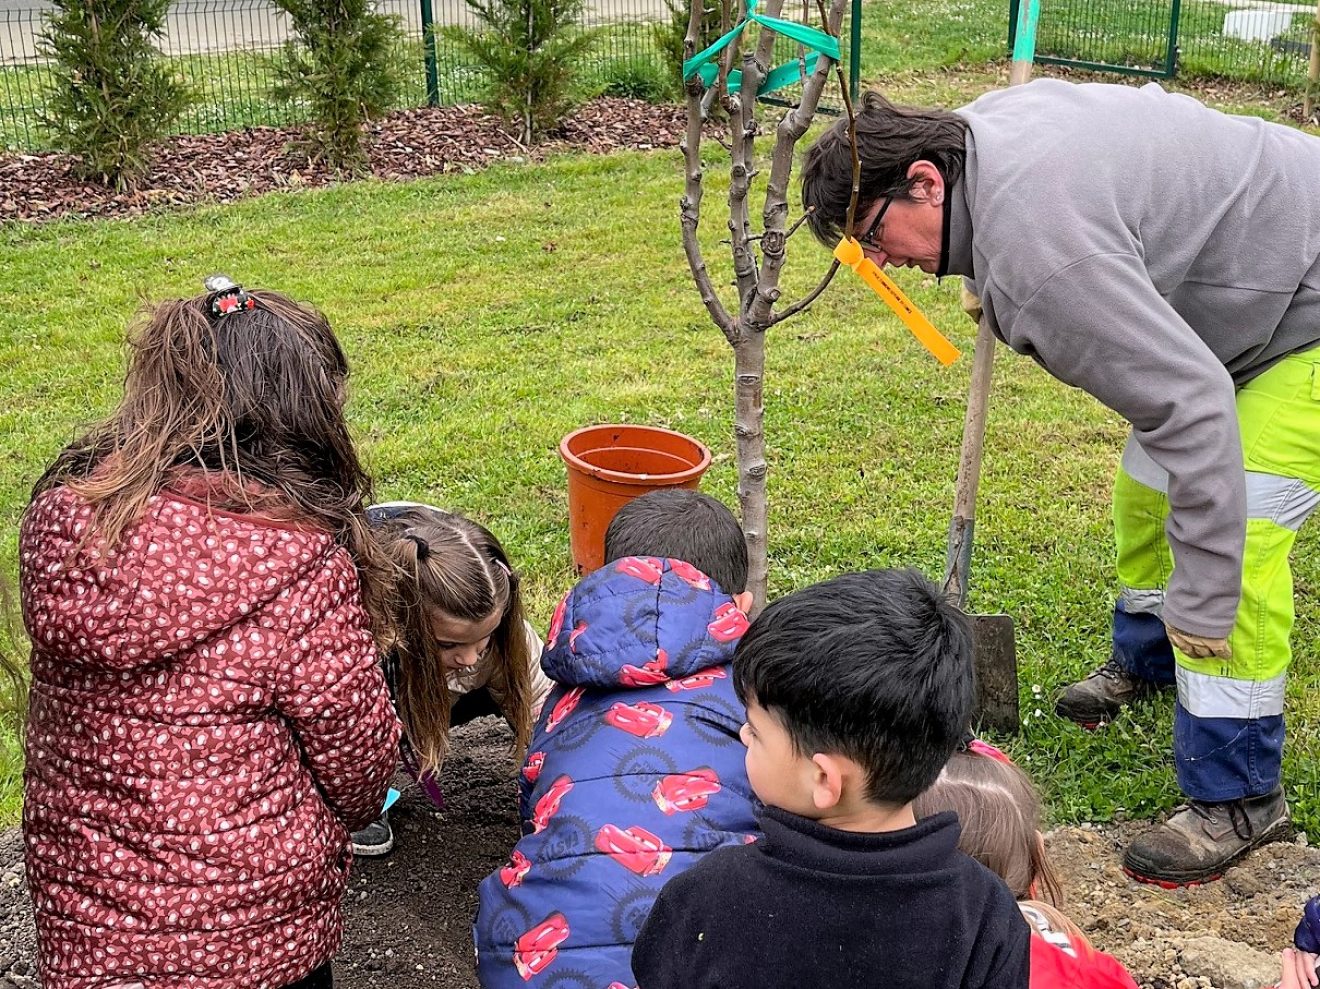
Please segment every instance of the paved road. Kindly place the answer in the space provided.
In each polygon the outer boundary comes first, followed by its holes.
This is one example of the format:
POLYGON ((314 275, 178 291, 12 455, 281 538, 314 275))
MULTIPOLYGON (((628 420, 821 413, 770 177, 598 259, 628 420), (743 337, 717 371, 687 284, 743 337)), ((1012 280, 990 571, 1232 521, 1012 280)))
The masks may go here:
MULTIPOLYGON (((172 54, 190 54, 239 49, 274 48, 290 36, 289 18, 266 0, 186 0, 171 7, 162 50, 172 54)), ((36 58, 35 35, 39 32, 42 12, 52 7, 47 0, 0 0, 0 64, 30 61, 36 58)), ((588 18, 592 23, 638 19, 652 20, 667 16, 664 0, 588 0, 588 18)), ((420 0, 378 0, 378 11, 399 16, 410 33, 421 34, 420 0)), ((463 0, 433 0, 433 17, 438 24, 471 24, 471 16, 463 0)))

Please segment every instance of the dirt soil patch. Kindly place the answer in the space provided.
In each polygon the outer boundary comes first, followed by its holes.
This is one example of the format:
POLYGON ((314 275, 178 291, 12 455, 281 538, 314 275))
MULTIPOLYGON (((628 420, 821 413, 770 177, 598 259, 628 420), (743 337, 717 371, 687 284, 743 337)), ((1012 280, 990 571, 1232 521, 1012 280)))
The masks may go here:
MULTIPOLYGON (((345 945, 336 963, 336 985, 351 989, 475 989, 470 928, 477 882, 503 862, 518 836, 516 770, 507 755, 508 731, 494 719, 484 719, 456 730, 454 750, 442 773, 447 809, 438 813, 416 789, 409 789, 391 814, 397 845, 390 857, 357 862, 349 888, 345 945)), ((1299 843, 1281 843, 1259 850, 1219 882, 1188 890, 1166 891, 1128 881, 1118 863, 1124 842, 1143 825, 1127 824, 1110 827, 1062 828, 1049 835, 1049 849, 1066 887, 1070 914, 1102 949, 1118 955, 1145 989, 1223 989, 1182 970, 1182 946, 1188 939, 1210 935, 1273 953, 1289 942, 1303 902, 1320 888, 1320 851, 1299 843)), ((21 845, 16 830, 0 834, 0 989, 35 988, 31 918, 22 878, 21 845)))
MULTIPOLYGON (((312 166, 297 148, 301 129, 263 127, 210 135, 180 135, 160 144, 150 169, 134 193, 120 193, 76 177, 76 159, 63 153, 0 154, 0 220, 47 221, 65 217, 128 216, 164 208, 212 202, 223 203, 273 190, 328 185, 341 178, 321 166, 312 166)), ((550 139, 529 149, 517 143, 497 117, 474 105, 412 109, 391 113, 370 126, 370 173, 377 179, 397 180, 449 172, 470 171, 502 160, 529 161, 563 149, 604 153, 627 148, 644 150, 676 146, 685 126, 685 110, 678 105, 657 106, 635 99, 599 98, 578 109, 550 139)))

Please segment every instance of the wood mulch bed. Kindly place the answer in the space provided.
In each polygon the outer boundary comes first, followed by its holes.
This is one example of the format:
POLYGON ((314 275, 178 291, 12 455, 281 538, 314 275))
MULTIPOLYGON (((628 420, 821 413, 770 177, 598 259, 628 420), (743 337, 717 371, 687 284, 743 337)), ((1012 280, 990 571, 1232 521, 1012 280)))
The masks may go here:
MULTIPOLYGON (((0 154, 0 222, 11 220, 42 222, 67 217, 113 217, 134 215, 156 209, 204 203, 223 203, 277 189, 328 185, 341 178, 326 168, 310 164, 297 147, 300 129, 263 127, 212 135, 180 135, 159 145, 149 172, 134 193, 119 193, 77 177, 75 159, 64 153, 0 154)), ((377 179, 396 180, 480 168, 498 161, 537 159, 555 151, 580 150, 594 153, 676 146, 685 126, 684 109, 676 105, 653 105, 640 100, 605 97, 581 106, 550 139, 529 149, 516 142, 498 118, 473 105, 413 109, 391 113, 370 126, 370 172, 377 179)))

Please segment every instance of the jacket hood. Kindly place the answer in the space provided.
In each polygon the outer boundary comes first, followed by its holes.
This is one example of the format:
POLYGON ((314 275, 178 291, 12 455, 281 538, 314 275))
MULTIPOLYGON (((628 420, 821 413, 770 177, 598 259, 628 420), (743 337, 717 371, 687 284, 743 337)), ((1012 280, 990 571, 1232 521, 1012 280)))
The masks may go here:
POLYGON ((40 494, 26 513, 20 534, 20 572, 24 620, 35 647, 72 664, 128 669, 166 661, 261 610, 314 567, 320 567, 337 547, 328 531, 266 517, 241 514, 207 505, 205 499, 167 489, 152 498, 141 518, 126 529, 115 548, 88 536, 92 508, 63 486, 40 494))
POLYGON ((748 619, 714 581, 684 561, 649 557, 631 557, 612 562, 584 579, 566 595, 555 611, 542 660, 544 672, 562 685, 612 689, 642 687, 679 680, 709 668, 730 663, 737 643, 748 626, 748 619))

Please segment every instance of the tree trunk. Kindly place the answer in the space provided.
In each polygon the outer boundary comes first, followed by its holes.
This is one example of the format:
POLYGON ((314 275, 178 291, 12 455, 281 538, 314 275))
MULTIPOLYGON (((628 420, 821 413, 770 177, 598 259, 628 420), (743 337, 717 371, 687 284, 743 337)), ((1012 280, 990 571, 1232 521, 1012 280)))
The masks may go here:
POLYGON ((766 459, 764 430, 763 381, 765 357, 765 334, 761 331, 742 332, 734 348, 735 437, 739 480, 738 489, 744 533, 748 548, 749 566, 747 589, 753 593, 753 612, 759 612, 766 602, 768 575, 768 544, 767 539, 768 505, 766 484, 768 467, 766 459))
MULTIPOLYGON (((687 180, 680 210, 684 249, 694 281, 709 314, 734 349, 735 434, 740 508, 749 558, 748 589, 753 594, 753 616, 765 606, 768 587, 768 528, 767 465, 764 429, 765 332, 770 326, 808 307, 826 286, 838 266, 835 262, 815 291, 777 314, 773 308, 781 295, 778 283, 789 237, 787 192, 795 147, 811 122, 834 61, 822 56, 815 73, 806 80, 800 105, 786 116, 777 129, 759 243, 752 233, 747 199, 756 173, 755 138, 759 131, 756 94, 767 75, 774 42, 774 33, 764 29, 754 50, 743 51, 741 91, 724 99, 730 128, 730 179, 728 226, 738 305, 726 309, 714 288, 698 242, 703 171, 700 146, 710 96, 696 77, 686 83, 688 118, 683 147, 687 180), (759 246, 760 264, 752 245, 759 246)), ((684 53, 690 57, 697 51, 703 0, 692 0, 684 53)), ((837 36, 847 0, 832 0, 824 29, 837 36)), ((733 58, 727 49, 713 91, 722 91, 733 58)), ((771 18, 779 15, 784 0, 767 0, 762 11, 771 18)))

